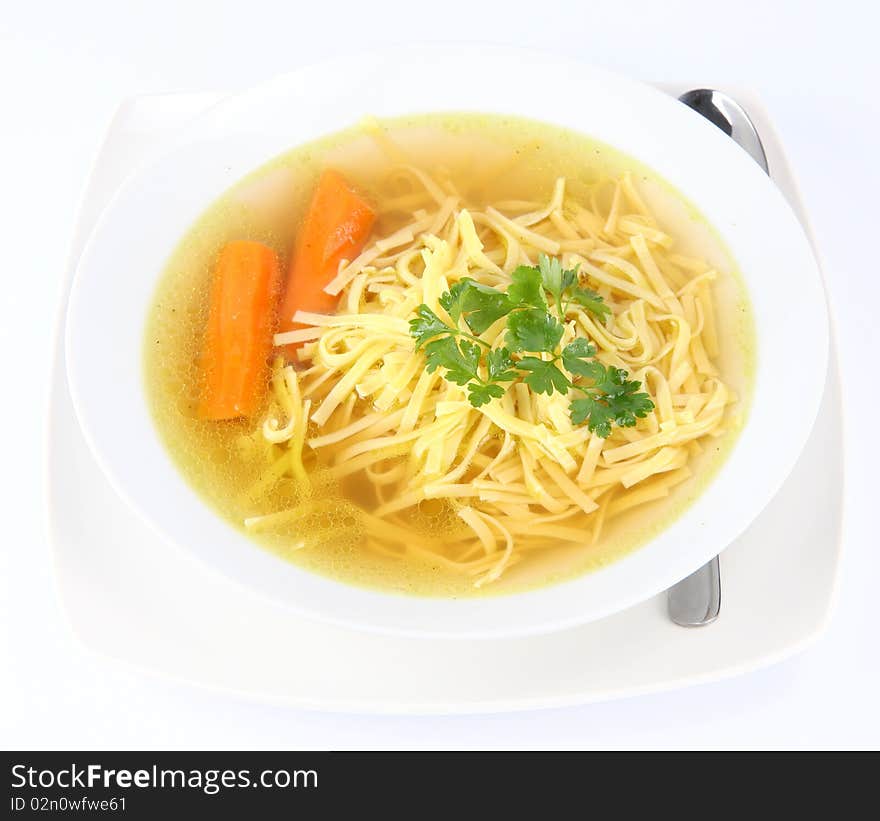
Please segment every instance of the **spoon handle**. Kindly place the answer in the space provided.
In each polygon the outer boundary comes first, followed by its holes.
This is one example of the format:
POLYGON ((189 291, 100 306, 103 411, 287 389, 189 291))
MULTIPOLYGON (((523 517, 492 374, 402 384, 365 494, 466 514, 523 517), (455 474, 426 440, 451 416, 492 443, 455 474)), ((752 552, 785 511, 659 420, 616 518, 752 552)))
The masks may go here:
POLYGON ((766 174, 770 174, 767 158, 758 132, 752 121, 744 109, 731 97, 725 93, 709 89, 693 89, 681 95, 678 99, 692 109, 714 124, 749 154, 766 174))
POLYGON ((713 622, 719 615, 721 603, 721 583, 719 558, 717 556, 668 590, 668 615, 675 624, 686 627, 699 627, 713 622))
MULTIPOLYGON (((671 620, 678 625, 688 627, 703 626, 716 620, 720 612, 721 600, 721 581, 719 560, 717 556, 668 590, 667 599, 668 613, 671 620)), ((679 100, 713 123, 749 153, 765 172, 769 174, 768 162, 757 130, 743 108, 729 96, 719 91, 708 89, 694 89, 681 95, 679 100)))

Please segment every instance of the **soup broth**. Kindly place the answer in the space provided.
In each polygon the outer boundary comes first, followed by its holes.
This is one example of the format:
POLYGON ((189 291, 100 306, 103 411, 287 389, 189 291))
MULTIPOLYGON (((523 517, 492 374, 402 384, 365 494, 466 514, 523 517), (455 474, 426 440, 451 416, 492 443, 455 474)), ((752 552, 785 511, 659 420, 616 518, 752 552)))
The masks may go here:
MULTIPOLYGON (((449 597, 503 594, 557 582, 599 568, 640 546, 670 524, 699 494, 729 453, 747 409, 753 369, 753 330, 745 291, 729 253, 699 212, 653 172, 607 146, 557 127, 511 117, 451 114, 365 122, 352 129, 294 149, 263 166, 226 192, 187 230, 160 277, 145 331, 145 384, 153 419, 173 461, 199 496, 230 524, 263 547, 303 568, 347 583, 394 592, 449 597), (586 490, 600 507, 595 512, 575 511, 552 523, 553 509, 510 497, 509 508, 541 520, 549 533, 568 528, 563 537, 525 551, 490 579, 495 560, 480 533, 498 542, 498 562, 505 551, 504 520, 496 527, 474 501, 471 524, 461 512, 471 497, 423 498, 387 518, 408 535, 385 543, 364 524, 390 501, 383 476, 398 469, 399 450, 361 470, 343 471, 307 444, 329 432, 311 419, 305 430, 302 463, 309 479, 271 471, 286 446, 268 441, 262 431, 267 418, 278 414, 270 387, 259 416, 219 422, 200 419, 197 410, 203 378, 200 372, 213 272, 221 247, 233 240, 256 240, 277 251, 285 271, 317 180, 325 168, 337 169, 377 210, 370 240, 392 236, 412 223, 426 196, 414 182, 414 168, 475 214, 494 208, 512 217, 552 201, 560 178, 564 178, 564 205, 536 228, 549 238, 585 250, 612 219, 649 237, 667 236, 673 245, 663 245, 663 272, 689 311, 687 284, 709 271, 710 319, 702 302, 691 331, 711 326, 718 345, 711 367, 729 391, 721 419, 710 434, 686 442, 687 467, 663 494, 631 496, 659 484, 657 476, 601 494, 602 486, 586 490), (619 181, 623 179, 656 220, 641 218, 619 181), (585 203, 606 222, 592 227, 577 203, 585 203), (617 513, 603 522, 597 538, 593 538, 594 520, 609 511, 617 498, 617 513), (461 571, 472 550, 479 573, 461 571), (442 544, 463 545, 461 555, 444 555, 442 544), (626 510, 623 498, 645 499, 626 510), (580 544, 571 535, 578 528, 585 534, 580 544), (296 514, 260 519, 296 509, 296 514)), ((376 396, 353 391, 349 410, 351 421, 377 411, 376 396)), ((490 457, 504 447, 504 433, 492 425, 484 433, 490 457)), ((598 280, 590 284, 619 307, 632 303, 598 280)), ((676 409, 680 425, 687 424, 687 390, 679 387, 676 409)), ((474 464, 456 483, 474 482, 481 466, 474 464)), ((578 475, 586 444, 571 449, 578 475)), ((526 484, 512 461, 510 486, 526 484)), ((559 496, 566 478, 544 482, 559 496)), ((379 299, 385 283, 376 280, 370 293, 379 299)), ((611 271, 610 264, 591 258, 596 270, 611 271)), ((639 256, 627 246, 625 260, 638 264, 639 256)), ((389 415, 404 408, 393 402, 381 410, 389 415)), ((470 440, 471 428, 458 445, 459 457, 470 440)), ((662 402, 645 376, 655 405, 662 402)), ((297 362, 297 374, 304 374, 309 363, 297 362)), ((327 385, 341 380, 342 373, 329 377, 327 385)), ((310 408, 320 407, 320 390, 310 408)), ((599 238, 595 247, 614 244, 599 238)))

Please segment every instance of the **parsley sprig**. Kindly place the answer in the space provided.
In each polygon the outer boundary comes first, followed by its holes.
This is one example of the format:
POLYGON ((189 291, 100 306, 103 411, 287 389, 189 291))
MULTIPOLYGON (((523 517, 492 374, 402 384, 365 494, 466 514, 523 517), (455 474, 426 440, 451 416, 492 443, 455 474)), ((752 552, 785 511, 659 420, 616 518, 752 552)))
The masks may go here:
POLYGON ((469 402, 476 408, 504 395, 503 383, 521 379, 533 392, 544 394, 579 392, 582 396, 571 401, 570 412, 573 424, 587 424, 590 430, 603 438, 611 435, 612 424, 629 428, 655 407, 647 393, 639 392, 640 382, 628 379, 627 371, 595 360, 596 348, 589 340, 580 336, 559 350, 567 310, 572 303, 583 306, 602 322, 611 313, 600 294, 579 285, 577 269, 563 269, 559 260, 541 254, 538 266, 521 266, 514 270, 506 292, 463 277, 438 299, 453 323, 449 325, 425 304, 420 305, 410 323, 410 333, 416 341, 416 349, 424 349, 428 373, 443 367, 446 380, 467 388, 469 402), (506 316, 505 346, 494 348, 479 336, 506 316))
MULTIPOLYGON (((559 317, 563 319, 570 303, 580 304, 602 321, 611 311, 598 293, 590 289, 579 286, 577 269, 563 269, 560 260, 540 254, 537 268, 543 287, 552 297, 559 317)), ((522 266, 514 270, 514 278, 520 271, 525 276, 534 277, 535 268, 522 266)))

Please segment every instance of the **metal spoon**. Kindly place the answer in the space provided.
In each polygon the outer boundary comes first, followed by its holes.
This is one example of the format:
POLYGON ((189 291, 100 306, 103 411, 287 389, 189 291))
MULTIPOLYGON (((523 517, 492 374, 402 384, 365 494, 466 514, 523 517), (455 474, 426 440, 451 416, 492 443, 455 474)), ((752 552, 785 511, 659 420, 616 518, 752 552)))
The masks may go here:
MULTIPOLYGON (((721 602, 721 581, 719 560, 717 556, 668 590, 668 614, 672 621, 681 626, 696 627, 711 623, 719 616, 721 602)), ((681 95, 678 99, 717 126, 749 153, 765 172, 769 174, 767 159, 758 132, 743 108, 729 96, 716 90, 706 89, 693 89, 681 95)))
POLYGON ((734 99, 720 91, 708 89, 695 89, 684 93, 678 99, 714 124, 746 150, 766 173, 770 173, 765 152, 757 130, 746 112, 734 99))

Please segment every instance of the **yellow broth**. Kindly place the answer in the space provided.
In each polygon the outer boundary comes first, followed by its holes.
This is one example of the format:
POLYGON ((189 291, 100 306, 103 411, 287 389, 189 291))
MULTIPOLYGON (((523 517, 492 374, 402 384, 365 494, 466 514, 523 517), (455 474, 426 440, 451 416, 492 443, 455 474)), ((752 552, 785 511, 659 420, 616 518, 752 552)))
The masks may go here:
MULTIPOLYGON (((280 528, 248 535, 262 546, 308 570, 354 585, 420 595, 454 597, 508 593, 567 579, 609 563, 658 534, 698 496, 730 450, 746 410, 753 371, 753 330, 745 291, 730 255, 696 208, 650 170, 609 147, 572 132, 529 120, 491 115, 451 114, 410 117, 382 123, 383 128, 414 164, 430 174, 448 177, 471 203, 480 205, 515 199, 548 201, 556 178, 567 177, 567 191, 577 196, 601 179, 628 172, 665 231, 675 237, 677 253, 705 258, 721 275, 712 286, 721 350, 716 362, 725 382, 735 390, 740 400, 728 409, 726 431, 689 462, 694 476, 674 488, 667 498, 638 507, 612 520, 595 546, 564 544, 509 569, 499 580, 476 590, 472 579, 420 558, 394 558, 366 549, 358 513, 377 505, 373 487, 362 473, 340 482, 329 480, 319 462, 311 468, 312 493, 323 502, 314 512, 280 528)), ((235 529, 244 532, 243 519, 287 508, 301 500, 303 492, 289 477, 275 483, 267 494, 247 491, 262 481, 273 446, 261 439, 258 419, 216 422, 198 420, 195 411, 200 386, 199 364, 212 270, 219 250, 228 240, 260 240, 276 250, 285 265, 318 175, 324 167, 338 168, 358 190, 378 204, 401 195, 399 181, 389 172, 394 163, 374 137, 374 124, 355 128, 294 149, 263 166, 226 192, 188 229, 161 274, 145 326, 144 371, 151 413, 160 437, 181 472, 203 500, 235 529)), ((408 515, 413 535, 444 533, 460 539, 464 525, 448 501, 425 500, 408 515)), ((374 236, 387 235, 412 219, 411 213, 386 214, 374 227, 374 236)))

